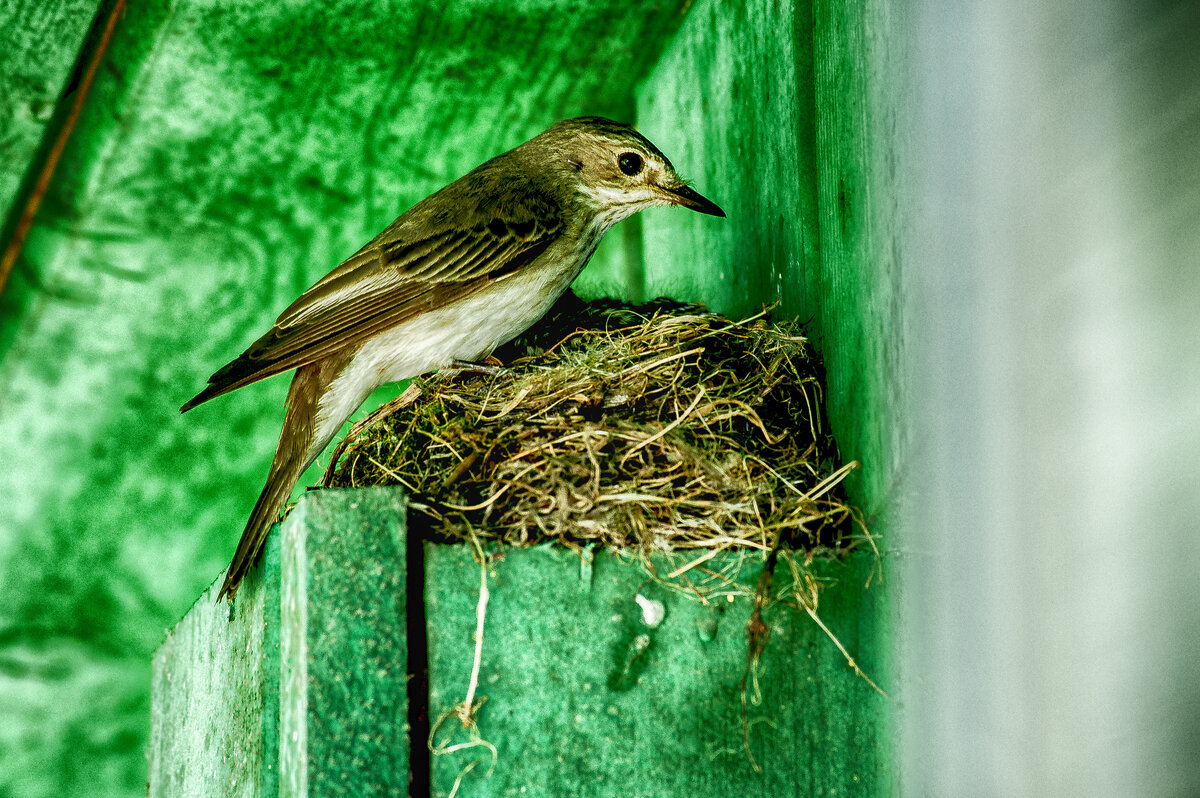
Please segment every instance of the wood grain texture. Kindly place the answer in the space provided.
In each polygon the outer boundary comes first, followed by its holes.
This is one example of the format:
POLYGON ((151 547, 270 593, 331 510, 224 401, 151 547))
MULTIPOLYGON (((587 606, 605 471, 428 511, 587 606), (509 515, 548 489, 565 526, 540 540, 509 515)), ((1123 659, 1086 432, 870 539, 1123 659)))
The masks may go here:
POLYGON ((408 784, 409 743, 407 731, 408 682, 405 535, 406 503, 402 492, 394 489, 326 490, 306 495, 283 525, 281 608, 280 767, 281 795, 366 797, 403 794, 408 784))
MULTIPOLYGON (((864 509, 870 529, 881 536, 886 555, 904 546, 894 535, 909 433, 904 266, 906 211, 899 201, 904 149, 905 55, 895 10, 876 2, 859 7, 833 3, 703 0, 693 7, 683 27, 638 93, 639 119, 652 139, 686 135, 693 145, 676 159, 681 170, 727 210, 726 225, 703 224, 682 214, 645 216, 646 292, 704 301, 727 313, 748 313, 775 299, 781 302, 779 312, 804 319, 827 368, 827 408, 842 457, 862 464, 847 482, 853 502, 864 509)), ((889 706, 857 705, 838 707, 876 735, 868 760, 854 760, 879 795, 891 791, 894 763, 889 706)), ((892 638, 887 629, 895 611, 886 599, 871 605, 878 617, 853 619, 878 633, 863 646, 891 666, 892 638)), ((884 594, 890 594, 892 556, 886 556, 884 594)))
POLYGON ((782 300, 781 312, 807 320, 828 367, 830 415, 845 458, 861 460, 865 466, 851 478, 860 503, 871 515, 884 513, 898 482, 906 430, 904 418, 905 302, 901 256, 906 216, 899 202, 903 146, 904 51, 893 11, 878 3, 851 10, 839 4, 766 2, 729 3, 712 0, 696 3, 682 29, 638 92, 638 119, 652 140, 684 142, 674 159, 681 172, 726 208, 729 217, 720 225, 682 213, 645 215, 646 293, 705 301, 725 313, 747 313, 770 301, 782 300))
POLYGON ((269 789, 277 774, 279 677, 279 536, 275 536, 264 555, 264 567, 254 571, 234 606, 216 600, 219 582, 205 592, 182 620, 170 632, 154 655, 150 746, 148 750, 150 796, 244 796, 248 798, 272 794, 269 789))
POLYGON ((717 311, 735 315, 757 311, 765 301, 785 300, 784 311, 808 318, 820 309, 820 262, 812 74, 812 35, 803 13, 793 2, 716 2, 697 2, 675 39, 638 92, 638 120, 644 132, 671 156, 680 174, 724 208, 729 217, 718 222, 680 211, 644 215, 645 294, 705 302, 717 311))
POLYGON ((906 448, 912 425, 907 382, 911 368, 908 337, 906 261, 911 217, 903 202, 907 147, 906 98, 910 96, 906 47, 897 9, 881 2, 852 7, 818 0, 813 4, 820 223, 822 251, 819 328, 828 377, 828 409, 843 455, 864 465, 849 481, 868 517, 885 519, 902 503, 906 448))
MULTIPOLYGON (((646 796, 709 798, 740 796, 877 795, 877 732, 868 721, 886 701, 849 670, 842 656, 806 615, 778 604, 764 615, 772 631, 758 670, 762 702, 749 704, 750 744, 763 773, 754 773, 743 748, 739 683, 745 673, 750 599, 717 597, 705 604, 652 583, 639 563, 622 562, 609 552, 598 552, 590 568, 572 551, 541 547, 507 551, 491 566, 478 695, 487 699, 477 715, 479 736, 496 747, 495 770, 487 748, 476 747, 433 757, 433 795, 445 797, 464 768, 460 796, 575 795, 603 798, 646 796), (640 592, 664 604, 666 615, 658 626, 647 625, 635 597, 640 592)), ((467 546, 426 546, 431 719, 435 720, 464 699, 472 669, 480 570, 467 546)), ((869 672, 879 665, 869 646, 881 591, 862 591, 871 558, 858 558, 846 564, 821 567, 821 574, 835 582, 822 599, 822 615, 869 672)), ((756 557, 746 557, 736 582, 752 592, 763 563, 756 557)), ((469 737, 453 717, 436 732, 435 741, 466 742, 469 737)), ((704 565, 714 570, 736 568, 737 555, 721 555, 704 565)), ((653 558, 661 574, 687 561, 653 558)))

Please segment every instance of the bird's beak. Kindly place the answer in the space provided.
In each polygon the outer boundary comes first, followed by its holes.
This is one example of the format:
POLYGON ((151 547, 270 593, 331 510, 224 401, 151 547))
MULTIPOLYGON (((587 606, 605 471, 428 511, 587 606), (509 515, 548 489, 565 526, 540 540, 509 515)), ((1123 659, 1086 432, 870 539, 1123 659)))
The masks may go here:
POLYGON ((722 217, 727 216, 721 208, 685 184, 674 187, 663 187, 662 190, 668 200, 674 204, 681 206, 706 214, 722 217))

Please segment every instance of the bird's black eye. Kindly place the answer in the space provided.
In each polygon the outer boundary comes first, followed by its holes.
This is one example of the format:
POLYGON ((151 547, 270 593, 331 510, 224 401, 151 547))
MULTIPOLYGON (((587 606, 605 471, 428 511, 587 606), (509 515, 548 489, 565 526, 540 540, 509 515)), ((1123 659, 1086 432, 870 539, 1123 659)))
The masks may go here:
POLYGON ((619 167, 623 173, 629 176, 633 176, 637 174, 642 170, 644 162, 641 156, 632 152, 621 153, 618 159, 618 163, 619 167))

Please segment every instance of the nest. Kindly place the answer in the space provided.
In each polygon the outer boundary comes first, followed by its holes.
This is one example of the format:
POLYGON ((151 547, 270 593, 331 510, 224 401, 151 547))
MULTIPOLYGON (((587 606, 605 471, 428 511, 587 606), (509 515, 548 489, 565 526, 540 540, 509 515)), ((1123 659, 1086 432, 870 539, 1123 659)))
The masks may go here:
POLYGON ((329 486, 405 485, 410 495, 410 523, 435 539, 484 539, 522 546, 551 541, 574 547, 595 544, 646 554, 661 550, 747 548, 769 551, 787 548, 830 554, 846 550, 858 540, 856 514, 841 496, 839 483, 855 464, 840 465, 823 413, 822 371, 795 322, 769 323, 765 313, 737 322, 695 306, 659 301, 634 308, 607 301, 585 304, 569 296, 536 330, 500 353, 508 367, 476 371, 445 372, 413 383, 404 394, 359 423, 336 452, 325 479, 329 486))

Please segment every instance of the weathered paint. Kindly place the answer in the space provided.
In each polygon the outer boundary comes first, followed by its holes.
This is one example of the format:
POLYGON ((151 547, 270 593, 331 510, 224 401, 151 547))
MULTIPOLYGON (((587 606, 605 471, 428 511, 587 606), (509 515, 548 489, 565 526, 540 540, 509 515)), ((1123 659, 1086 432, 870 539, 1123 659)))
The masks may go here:
MULTIPOLYGON (((886 701, 851 671, 842 655, 806 615, 782 604, 771 605, 763 615, 771 631, 756 674, 761 693, 756 704, 753 680, 747 681, 750 748, 762 772, 755 773, 743 746, 741 682, 747 667, 746 623, 763 560, 754 555, 723 554, 703 564, 702 569, 738 573, 736 601, 719 595, 704 603, 684 590, 675 593, 650 579, 642 565, 599 551, 588 569, 575 552, 545 547, 507 551, 490 569, 478 696, 487 699, 477 714, 478 736, 496 747, 495 769, 486 747, 433 756, 433 795, 445 796, 470 762, 459 795, 693 796, 878 795, 880 761, 875 720, 886 701), (658 625, 648 624, 637 595, 662 603, 666 614, 658 625)), ((473 665, 480 569, 467 546, 428 546, 426 603, 429 633, 430 717, 435 721, 465 698, 473 665)), ((863 652, 858 664, 878 677, 871 645, 883 592, 862 590, 872 563, 862 557, 849 564, 818 566, 817 572, 832 583, 821 599, 822 618, 850 649, 863 652)), ((462 743, 471 737, 453 717, 439 729, 434 742, 462 743)), ((668 573, 692 558, 654 556, 657 573, 668 573)))

